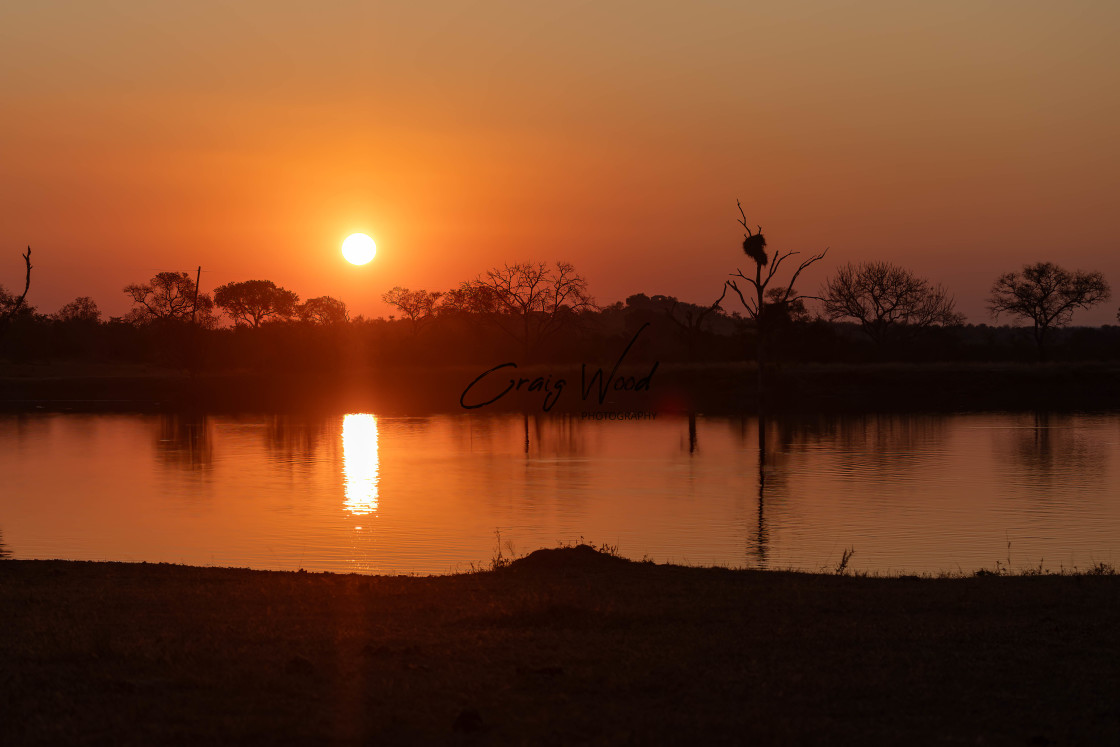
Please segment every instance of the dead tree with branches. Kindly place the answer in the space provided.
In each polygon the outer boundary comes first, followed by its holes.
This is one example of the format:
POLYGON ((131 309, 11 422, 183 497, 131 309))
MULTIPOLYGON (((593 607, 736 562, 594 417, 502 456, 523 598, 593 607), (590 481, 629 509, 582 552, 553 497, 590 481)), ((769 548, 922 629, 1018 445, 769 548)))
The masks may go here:
POLYGON ((725 281, 727 287, 731 288, 739 298, 749 317, 755 322, 756 336, 756 356, 758 371, 757 379, 760 402, 764 389, 764 373, 767 362, 766 353, 767 318, 777 310, 787 309, 803 297, 796 293, 794 286, 800 275, 805 269, 824 258, 828 250, 813 255, 800 262, 785 284, 776 281, 779 271, 790 258, 800 253, 795 251, 775 252, 771 258, 766 251, 766 242, 760 226, 756 226, 756 231, 752 232, 741 203, 737 199, 737 204, 741 217, 738 221, 745 231, 742 247, 745 255, 754 262, 754 273, 744 273, 740 268, 730 275, 745 282, 742 289, 736 279, 725 281))
POLYGON ((10 294, 0 285, 0 335, 2 335, 8 324, 24 307, 25 302, 30 286, 32 265, 30 261, 31 249, 28 245, 27 251, 22 256, 25 263, 25 284, 22 294, 17 297, 10 294))

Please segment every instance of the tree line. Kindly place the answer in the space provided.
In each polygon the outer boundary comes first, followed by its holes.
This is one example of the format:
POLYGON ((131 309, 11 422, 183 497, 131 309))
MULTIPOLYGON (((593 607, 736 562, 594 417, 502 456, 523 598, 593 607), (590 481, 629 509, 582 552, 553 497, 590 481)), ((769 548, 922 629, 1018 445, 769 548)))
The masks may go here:
MULTIPOLYGON (((430 362, 432 346, 444 351, 446 360, 465 360, 464 347, 473 354, 516 354, 525 361, 586 357, 608 347, 644 322, 662 327, 662 347, 681 360, 702 361, 752 359, 764 369, 770 359, 821 360, 948 359, 982 359, 985 342, 993 359, 1022 358, 1016 329, 966 324, 947 288, 886 261, 849 262, 824 279, 815 293, 800 292, 797 286, 828 250, 801 259, 796 251, 769 251, 761 227, 752 228, 739 204, 747 269, 735 268, 706 305, 688 303, 671 296, 634 294, 623 302, 600 307, 588 292, 588 281, 570 262, 522 262, 491 268, 447 291, 393 287, 381 299, 395 310, 387 319, 350 318, 345 302, 325 295, 302 301, 296 293, 263 279, 230 282, 205 294, 188 272, 159 272, 147 281, 122 288, 133 306, 124 317, 105 320, 94 298, 78 297, 51 315, 40 314, 26 300, 31 283, 30 247, 25 255, 24 287, 19 297, 0 287, 0 348, 5 356, 96 356, 99 342, 102 357, 145 358, 145 347, 175 346, 189 328, 220 344, 223 336, 262 350, 256 358, 277 361, 263 351, 270 343, 296 355, 291 339, 322 338, 360 340, 372 357, 430 362), (232 325, 220 327, 220 315, 225 315, 232 325)), ((1110 287, 1101 273, 1066 269, 1050 262, 1038 262, 1001 275, 993 283, 987 303, 993 318, 1027 323, 1037 360, 1048 359, 1059 330, 1071 323, 1074 313, 1109 300, 1110 287)), ((1076 356, 1114 358, 1110 327, 1063 340, 1076 356)), ((228 352, 231 362, 245 356, 234 348, 228 352)))

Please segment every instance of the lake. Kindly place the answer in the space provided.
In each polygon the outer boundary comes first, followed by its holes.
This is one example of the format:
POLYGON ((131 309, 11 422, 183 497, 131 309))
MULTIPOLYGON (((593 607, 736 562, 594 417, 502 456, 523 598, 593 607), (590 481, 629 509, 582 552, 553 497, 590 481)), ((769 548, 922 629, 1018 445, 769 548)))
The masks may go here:
POLYGON ((997 567, 1067 569, 1120 562, 1120 415, 1019 413, 852 416, 770 420, 672 415, 625 421, 539 416, 458 414, 411 418, 361 413, 319 417, 44 414, 0 415, 0 547, 12 557, 163 562, 265 569, 436 575, 487 565, 500 549, 504 556, 580 541, 614 546, 626 557, 676 563, 816 571, 834 568, 851 547, 850 570, 887 573, 955 572, 997 567))

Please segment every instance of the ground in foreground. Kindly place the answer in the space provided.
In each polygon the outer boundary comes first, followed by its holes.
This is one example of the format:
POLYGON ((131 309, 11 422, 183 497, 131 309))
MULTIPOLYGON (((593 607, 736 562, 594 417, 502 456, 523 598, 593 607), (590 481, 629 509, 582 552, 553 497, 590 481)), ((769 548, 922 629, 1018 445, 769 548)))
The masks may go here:
POLYGON ((263 572, 160 565, 11 560, 0 562, 0 705, 0 743, 406 743, 852 743, 959 742, 991 744, 1120 743, 1120 577, 983 577, 960 579, 861 578, 671 567, 622 561, 581 547, 539 552, 496 572, 425 578, 263 572))

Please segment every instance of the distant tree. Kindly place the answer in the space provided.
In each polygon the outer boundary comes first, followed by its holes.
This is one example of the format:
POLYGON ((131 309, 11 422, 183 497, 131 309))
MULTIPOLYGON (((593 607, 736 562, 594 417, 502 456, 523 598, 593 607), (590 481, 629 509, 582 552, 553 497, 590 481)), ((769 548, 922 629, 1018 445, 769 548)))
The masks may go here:
POLYGON ((350 321, 346 304, 340 300, 327 296, 322 296, 309 299, 298 306, 296 310, 301 321, 322 325, 330 325, 343 324, 350 321))
POLYGON ((232 318, 236 325, 257 328, 265 321, 285 321, 291 319, 299 302, 299 295, 268 280, 250 280, 218 286, 214 292, 214 302, 232 318))
POLYGON ((574 321, 579 312, 596 309, 594 301, 587 291, 587 280, 576 271, 571 263, 559 261, 550 266, 543 262, 518 263, 488 270, 473 283, 477 288, 475 300, 492 305, 497 311, 496 319, 502 324, 502 328, 521 343, 526 357, 530 357, 540 342, 574 321))
POLYGON ((500 313, 501 305, 495 292, 490 288, 475 281, 465 281, 458 287, 443 293, 437 308, 437 314, 475 314, 479 315, 500 313))
POLYGON ((13 317, 21 313, 25 312, 29 305, 25 303, 24 298, 15 296, 10 293, 0 284, 0 318, 6 318, 13 317))
POLYGON ((127 285, 123 292, 133 300, 133 308, 125 317, 126 321, 136 324, 156 322, 189 322, 194 320, 204 328, 211 328, 218 322, 213 313, 214 303, 209 294, 197 292, 195 281, 185 272, 160 272, 146 283, 127 285))
POLYGON ((382 295, 382 300, 398 309, 404 317, 410 320, 413 333, 418 332, 421 325, 435 316, 438 303, 444 294, 440 292, 429 292, 423 289, 414 291, 397 286, 382 295))
POLYGON ((660 295, 648 296, 642 293, 631 295, 626 300, 626 307, 639 313, 655 310, 670 320, 679 330, 685 343, 689 360, 694 359, 696 342, 703 329, 705 321, 715 312, 721 311, 721 304, 726 295, 727 286, 725 284, 722 295, 710 305, 705 306, 679 301, 676 297, 660 295))
POLYGON ((955 301, 941 285, 936 286, 903 268, 888 262, 877 261, 846 264, 838 269, 837 274, 826 282, 821 291, 825 314, 831 320, 850 319, 859 323, 863 332, 878 346, 912 335, 919 330, 933 326, 952 326, 964 323, 964 317, 954 311, 955 301))
POLYGON ((1040 360, 1046 360, 1047 354, 1046 342, 1049 329, 1068 324, 1075 310, 1089 308, 1108 299, 1110 295, 1110 287, 1100 272, 1068 271, 1049 261, 1024 266, 1021 271, 1003 274, 993 285, 988 305, 993 317, 998 318, 999 314, 1006 313, 1031 321, 1040 360))
POLYGON ((63 306, 53 317, 56 321, 67 322, 99 323, 102 313, 93 298, 87 296, 79 297, 63 306))
POLYGON ((735 280, 724 281, 739 298, 749 317, 754 321, 757 333, 756 354, 758 365, 758 386, 760 394, 764 388, 764 374, 766 362, 766 343, 768 320, 773 319, 775 310, 788 312, 801 297, 793 288, 803 270, 825 257, 827 251, 812 255, 800 263, 790 276, 786 284, 770 287, 783 263, 800 252, 791 251, 775 253, 772 259, 766 253, 766 241, 759 225, 756 232, 751 231, 741 203, 736 201, 741 217, 738 221, 745 231, 742 247, 744 253, 755 265, 753 276, 738 270, 730 275, 745 280, 749 287, 741 289, 735 280), (754 291, 752 298, 749 291, 752 287, 754 291))
POLYGON ((27 310, 25 303, 30 285, 32 266, 30 260, 31 249, 28 245, 27 252, 22 255, 25 263, 25 284, 22 294, 18 297, 11 294, 0 285, 0 334, 4 329, 13 317, 27 310))
POLYGON ((766 295, 767 301, 764 307, 764 314, 776 324, 807 323, 813 319, 805 304, 804 299, 809 297, 800 295, 795 292, 787 295, 784 288, 775 288, 767 291, 766 295))

